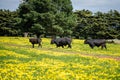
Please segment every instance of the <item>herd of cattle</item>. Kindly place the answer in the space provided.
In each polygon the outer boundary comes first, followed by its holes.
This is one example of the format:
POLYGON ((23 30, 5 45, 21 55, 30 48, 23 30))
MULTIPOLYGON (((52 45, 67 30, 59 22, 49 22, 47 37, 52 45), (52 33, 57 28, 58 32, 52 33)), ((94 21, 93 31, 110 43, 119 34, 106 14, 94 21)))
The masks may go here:
MULTIPOLYGON (((51 44, 55 44, 57 46, 55 47, 60 47, 64 48, 64 46, 68 46, 68 48, 72 48, 71 42, 72 44, 72 39, 67 37, 63 37, 65 38, 52 38, 51 40, 51 44)), ((100 45, 102 50, 103 48, 107 49, 106 44, 106 40, 104 39, 86 39, 84 42, 84 44, 89 44, 89 46, 93 49, 95 46, 100 47, 100 45)), ((29 39, 29 40, 31 43, 33 48, 34 48, 34 44, 38 44, 38 48, 40 45, 42 48, 42 39, 32 38, 29 39)))

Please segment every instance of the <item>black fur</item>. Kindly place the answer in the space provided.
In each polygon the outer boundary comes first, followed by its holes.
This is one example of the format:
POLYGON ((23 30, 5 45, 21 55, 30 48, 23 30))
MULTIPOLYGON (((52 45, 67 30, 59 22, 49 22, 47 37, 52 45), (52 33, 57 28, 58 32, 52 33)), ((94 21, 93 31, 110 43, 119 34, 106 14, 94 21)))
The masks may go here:
POLYGON ((69 48, 73 47, 71 45, 72 39, 67 37, 63 37, 65 38, 56 38, 58 39, 54 38, 51 40, 51 44, 56 44, 56 47, 60 47, 60 45, 63 49, 64 47, 64 46, 68 45, 68 49, 69 48))
POLYGON ((38 44, 38 48, 40 45, 42 48, 42 43, 41 45, 42 39, 32 38, 31 39, 30 37, 29 42, 31 42, 33 48, 34 48, 34 44, 38 44))
POLYGON ((106 40, 104 39, 89 39, 91 40, 86 40, 85 39, 84 44, 89 44, 89 46, 93 49, 96 45, 97 47, 101 46, 101 49, 106 48, 107 50, 106 44, 106 40))

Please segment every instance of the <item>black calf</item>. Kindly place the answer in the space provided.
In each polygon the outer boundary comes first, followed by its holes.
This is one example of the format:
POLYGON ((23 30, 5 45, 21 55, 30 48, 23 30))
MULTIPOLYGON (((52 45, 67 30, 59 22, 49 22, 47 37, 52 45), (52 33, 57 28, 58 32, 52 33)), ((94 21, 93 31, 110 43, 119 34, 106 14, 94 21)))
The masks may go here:
POLYGON ((31 42, 33 48, 34 48, 34 44, 38 44, 38 48, 40 45, 42 48, 42 43, 41 45, 42 39, 32 38, 31 39, 30 37, 29 42, 31 42))
POLYGON ((91 40, 86 40, 85 39, 84 44, 89 44, 89 46, 93 49, 96 45, 97 47, 101 46, 101 49, 106 48, 107 50, 106 44, 106 40, 104 39, 89 39, 91 40))
POLYGON ((54 38, 51 40, 51 44, 56 44, 56 47, 60 47, 60 45, 63 49, 64 47, 64 46, 68 45, 68 49, 69 48, 73 47, 71 45, 72 39, 70 38, 65 37, 63 38, 56 38, 58 39, 54 38))

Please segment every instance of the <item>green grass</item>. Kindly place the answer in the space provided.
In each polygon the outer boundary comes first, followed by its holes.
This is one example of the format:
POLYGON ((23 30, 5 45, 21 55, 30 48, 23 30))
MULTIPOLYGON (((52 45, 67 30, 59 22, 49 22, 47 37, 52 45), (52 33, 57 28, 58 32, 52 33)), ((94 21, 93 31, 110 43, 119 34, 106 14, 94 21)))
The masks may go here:
POLYGON ((18 79, 29 80, 35 79, 42 80, 119 80, 120 78, 120 67, 119 69, 120 63, 120 45, 118 44, 107 44, 108 49, 101 50, 100 48, 95 47, 95 49, 91 49, 88 45, 83 44, 84 41, 83 40, 73 39, 72 47, 71 49, 66 47, 67 48, 56 48, 56 46, 54 45, 50 45, 50 39, 46 38, 43 38, 43 48, 37 47, 37 45, 35 45, 35 48, 32 48, 32 46, 28 39, 29 38, 17 37, 0 37, 0 80, 14 80, 18 79))

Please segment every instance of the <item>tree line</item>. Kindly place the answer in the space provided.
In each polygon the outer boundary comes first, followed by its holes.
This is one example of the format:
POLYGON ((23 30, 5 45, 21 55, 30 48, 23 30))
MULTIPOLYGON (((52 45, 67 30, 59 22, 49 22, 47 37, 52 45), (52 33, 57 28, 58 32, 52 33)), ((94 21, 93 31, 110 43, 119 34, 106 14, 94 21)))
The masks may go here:
POLYGON ((77 27, 76 25, 74 33, 76 37, 81 37, 81 36, 85 38, 91 37, 92 38, 103 38, 107 39, 120 38, 120 13, 116 10, 111 10, 108 12, 107 13, 97 12, 93 14, 91 11, 87 10, 80 10, 82 11, 77 11, 73 13, 77 15, 77 27))
POLYGON ((84 10, 78 10, 73 12, 73 9, 72 4, 70 0, 23 0, 23 2, 21 3, 16 11, 13 11, 0 9, 0 36, 20 36, 24 34, 22 33, 36 34, 38 38, 40 35, 49 36, 55 35, 58 36, 73 36, 76 38, 100 38, 111 39, 116 38, 120 39, 120 12, 116 10, 111 10, 108 12, 104 13, 99 11, 95 13, 92 13, 91 11, 83 9, 84 10))

